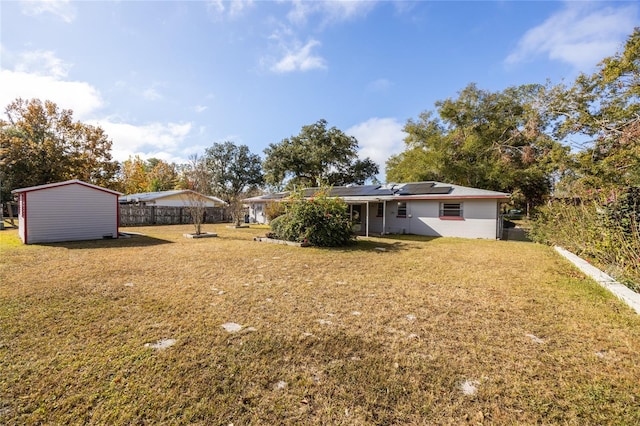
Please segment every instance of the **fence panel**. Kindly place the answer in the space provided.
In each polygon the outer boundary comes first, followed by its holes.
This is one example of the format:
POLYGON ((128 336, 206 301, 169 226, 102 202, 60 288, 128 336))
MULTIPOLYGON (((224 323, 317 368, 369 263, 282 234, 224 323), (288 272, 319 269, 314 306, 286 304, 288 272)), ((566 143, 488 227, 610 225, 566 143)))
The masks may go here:
MULTIPOLYGON (((188 208, 184 207, 154 206, 124 204, 119 206, 120 226, 168 225, 173 224, 189 224, 193 222, 188 208)), ((216 223, 227 222, 231 219, 227 208, 219 207, 207 207, 205 213, 203 223, 216 223)))

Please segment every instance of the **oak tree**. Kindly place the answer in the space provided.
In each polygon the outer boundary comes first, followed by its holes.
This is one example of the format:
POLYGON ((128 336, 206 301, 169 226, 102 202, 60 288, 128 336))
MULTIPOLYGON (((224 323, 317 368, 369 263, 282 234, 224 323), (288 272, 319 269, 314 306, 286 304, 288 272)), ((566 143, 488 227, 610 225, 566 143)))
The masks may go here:
POLYGON ((327 128, 327 121, 322 119, 313 124, 304 126, 299 134, 283 140, 279 143, 273 143, 264 151, 266 156, 264 163, 265 179, 268 184, 278 189, 289 188, 296 186, 307 187, 326 185, 364 184, 366 180, 373 178, 378 172, 378 167, 369 157, 363 160, 358 158, 358 141, 353 137, 347 135, 336 127, 327 128))
POLYGON ((554 92, 554 101, 551 105, 551 112, 556 120, 555 134, 559 138, 575 141, 576 154, 574 187, 591 188, 614 186, 640 185, 640 29, 636 28, 627 40, 623 51, 604 59, 592 75, 581 74, 571 87, 557 86, 554 92))
POLYGON ((22 187, 26 187, 73 179, 78 179, 101 186, 113 187, 119 164, 111 159, 111 143, 102 128, 74 121, 72 110, 59 108, 54 102, 35 99, 25 100, 18 98, 5 108, 5 119, 0 119, 0 181, 2 198, 7 201, 11 190, 22 187))
POLYGON ((209 177, 210 192, 229 204, 234 223, 240 225, 243 208, 241 200, 249 191, 254 190, 263 183, 263 176, 260 157, 256 154, 251 153, 247 145, 236 145, 232 142, 227 141, 222 143, 215 143, 206 150, 204 159, 209 177))
POLYGON ((409 120, 404 129, 407 134, 405 151, 399 155, 391 157, 387 163, 387 181, 407 181, 434 180, 467 186, 519 194, 523 208, 541 203, 551 191, 554 177, 568 149, 552 139, 547 131, 548 121, 544 107, 547 98, 545 88, 539 85, 527 85, 509 88, 500 92, 483 91, 472 84, 461 91, 456 98, 436 102, 438 117, 429 112, 422 113, 418 120, 409 120))

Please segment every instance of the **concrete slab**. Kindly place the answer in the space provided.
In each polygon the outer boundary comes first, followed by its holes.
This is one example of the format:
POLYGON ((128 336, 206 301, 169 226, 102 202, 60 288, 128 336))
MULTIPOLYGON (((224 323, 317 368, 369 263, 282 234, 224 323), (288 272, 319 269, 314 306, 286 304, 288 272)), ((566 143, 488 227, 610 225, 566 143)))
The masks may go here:
POLYGON ((570 261, 584 273, 593 279, 620 299, 633 309, 636 313, 640 314, 640 294, 636 293, 607 274, 587 262, 583 259, 559 246, 554 246, 555 250, 570 261))

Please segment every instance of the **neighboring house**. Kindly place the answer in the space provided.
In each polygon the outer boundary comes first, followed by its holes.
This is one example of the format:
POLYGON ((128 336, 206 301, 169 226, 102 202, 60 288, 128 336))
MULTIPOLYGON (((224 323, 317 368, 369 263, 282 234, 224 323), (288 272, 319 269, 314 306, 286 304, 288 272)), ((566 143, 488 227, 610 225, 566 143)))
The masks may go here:
MULTIPOLYGON (((502 231, 502 220, 500 216, 500 204, 509 200, 510 194, 436 182, 416 182, 411 183, 380 185, 357 185, 331 188, 330 196, 340 197, 348 204, 355 231, 358 235, 381 234, 414 234, 418 235, 492 239, 500 238, 502 231)), ((267 223, 266 208, 269 203, 285 201, 290 193, 285 192, 249 198, 243 201, 249 205, 249 220, 256 223, 267 223)), ((305 196, 310 197, 318 188, 305 189, 305 196)))
POLYGON ((23 243, 27 244, 113 238, 118 238, 119 209, 118 198, 121 193, 77 180, 61 182, 15 190, 11 192, 18 196, 19 206, 18 216, 19 220, 19 236, 23 243))
POLYGON ((155 206, 178 207, 188 207, 192 201, 192 197, 196 197, 204 203, 202 207, 223 207, 227 204, 222 200, 216 197, 208 196, 189 190, 173 190, 169 191, 152 192, 124 195, 118 199, 121 204, 131 204, 155 206))

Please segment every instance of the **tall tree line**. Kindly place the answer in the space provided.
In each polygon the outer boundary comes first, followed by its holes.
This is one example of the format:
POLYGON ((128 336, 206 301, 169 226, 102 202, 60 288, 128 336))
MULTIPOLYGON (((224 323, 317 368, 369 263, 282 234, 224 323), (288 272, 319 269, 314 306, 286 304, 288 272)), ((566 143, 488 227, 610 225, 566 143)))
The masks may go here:
POLYGON ((458 97, 436 102, 434 111, 425 111, 416 119, 409 119, 403 129, 406 133, 405 150, 387 160, 386 181, 438 180, 451 183, 513 193, 514 204, 528 207, 538 205, 551 194, 566 196, 573 192, 615 186, 640 186, 640 30, 636 29, 626 42, 624 50, 603 60, 592 75, 581 74, 572 85, 529 84, 494 92, 480 89, 472 83, 458 93, 458 97))
MULTIPOLYGON (((549 195, 589 188, 640 184, 640 29, 629 36, 623 51, 604 59, 593 74, 579 76, 572 85, 530 84, 490 92, 470 83, 454 97, 436 102, 435 108, 405 122, 405 150, 386 162, 386 181, 391 182, 433 180, 512 193, 514 204, 527 207, 538 205, 549 195)), ((111 158, 111 141, 101 128, 73 121, 72 111, 61 109, 51 101, 17 99, 6 107, 5 118, 0 120, 0 199, 8 201, 12 189, 76 178, 128 193, 188 188, 193 184, 192 164, 175 164, 156 159, 129 158, 121 164, 111 158)), ((374 179, 379 170, 373 160, 358 158, 358 141, 323 120, 302 127, 298 134, 269 145, 264 152, 264 159, 250 152, 248 147, 230 142, 215 143, 200 157, 209 173, 205 192, 230 200, 260 188, 283 189, 302 186, 360 184, 374 179)))

